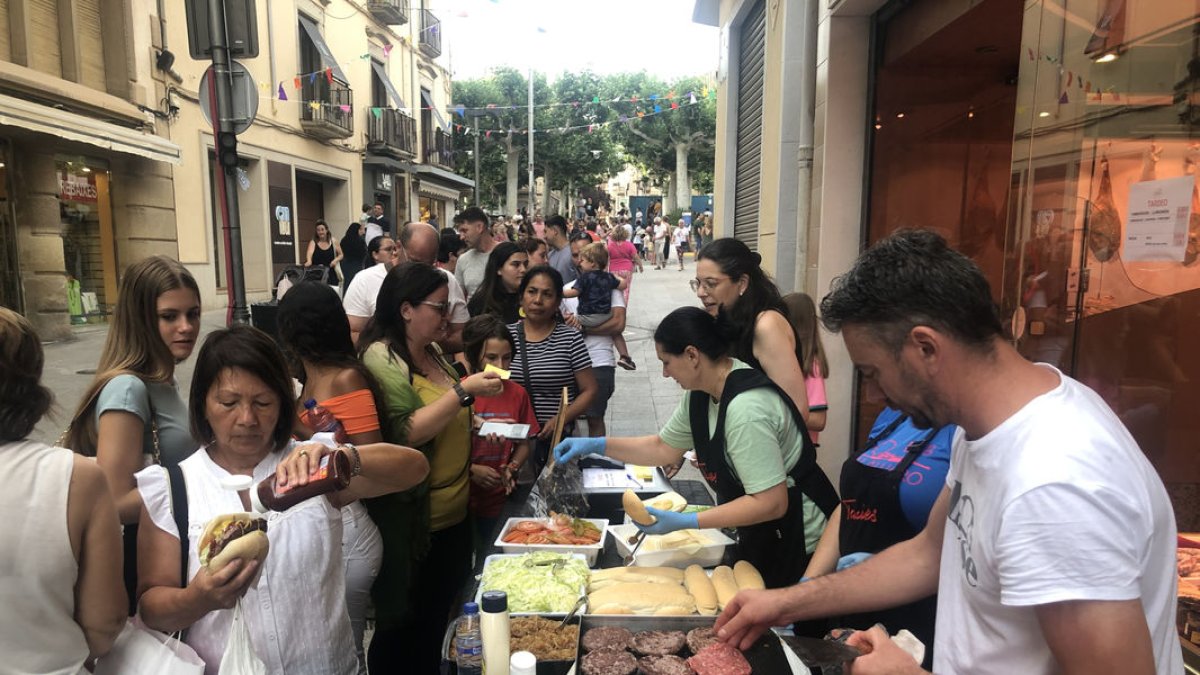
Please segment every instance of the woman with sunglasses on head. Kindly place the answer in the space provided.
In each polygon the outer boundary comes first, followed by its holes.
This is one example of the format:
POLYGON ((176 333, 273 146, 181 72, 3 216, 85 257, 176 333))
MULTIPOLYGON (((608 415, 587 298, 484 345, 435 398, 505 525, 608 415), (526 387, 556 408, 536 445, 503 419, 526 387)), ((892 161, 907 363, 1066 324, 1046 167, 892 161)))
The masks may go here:
POLYGON ((795 330, 788 320, 786 307, 777 288, 761 267, 761 255, 751 251, 741 240, 721 237, 706 246, 696 254, 696 277, 689 283, 706 310, 712 316, 725 315, 735 332, 731 344, 730 355, 761 371, 786 392, 807 422, 809 411, 804 374, 801 368, 803 355, 795 330))
POLYGON ((520 318, 518 290, 529 266, 529 256, 518 244, 510 242, 502 242, 495 247, 489 255, 483 281, 468 303, 468 312, 472 318, 484 314, 491 314, 501 319, 507 324, 516 322, 520 318))
POLYGON ((379 384, 383 400, 381 415, 385 440, 418 448, 430 459, 430 477, 415 490, 366 503, 384 539, 384 559, 373 593, 377 627, 367 656, 371 672, 436 672, 441 658, 440 645, 453 600, 469 574, 472 552, 472 533, 468 513, 470 453, 473 426, 471 408, 475 396, 495 396, 503 391, 503 381, 495 373, 479 373, 461 380, 438 346, 448 327, 449 300, 446 275, 425 263, 407 262, 392 269, 382 283, 374 316, 357 345, 363 362, 379 384))

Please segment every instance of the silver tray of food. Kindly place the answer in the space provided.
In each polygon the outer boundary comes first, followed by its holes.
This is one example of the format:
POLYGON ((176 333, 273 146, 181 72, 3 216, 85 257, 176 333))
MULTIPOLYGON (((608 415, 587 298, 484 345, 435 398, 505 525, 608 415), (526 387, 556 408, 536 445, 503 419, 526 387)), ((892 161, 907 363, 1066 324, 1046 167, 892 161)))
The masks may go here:
POLYGON ((715 616, 639 616, 585 615, 581 618, 579 644, 576 657, 576 675, 632 675, 639 672, 648 675, 671 675, 694 672, 700 675, 716 674, 735 675, 792 673, 793 669, 777 636, 769 631, 759 638, 751 648, 743 652, 718 641, 712 633, 715 616))

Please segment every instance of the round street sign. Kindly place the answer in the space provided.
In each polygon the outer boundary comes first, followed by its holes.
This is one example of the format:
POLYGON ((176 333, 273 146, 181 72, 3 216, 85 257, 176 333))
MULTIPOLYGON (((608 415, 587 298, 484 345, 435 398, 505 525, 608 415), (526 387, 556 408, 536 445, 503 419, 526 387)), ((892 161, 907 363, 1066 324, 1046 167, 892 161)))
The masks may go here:
MULTIPOLYGON (((241 134, 251 126, 258 110, 259 99, 257 85, 248 69, 238 61, 232 61, 230 67, 232 84, 231 121, 235 134, 241 134)), ((205 120, 212 126, 214 116, 213 109, 215 104, 212 95, 215 72, 213 66, 208 66, 199 85, 198 97, 205 120)))

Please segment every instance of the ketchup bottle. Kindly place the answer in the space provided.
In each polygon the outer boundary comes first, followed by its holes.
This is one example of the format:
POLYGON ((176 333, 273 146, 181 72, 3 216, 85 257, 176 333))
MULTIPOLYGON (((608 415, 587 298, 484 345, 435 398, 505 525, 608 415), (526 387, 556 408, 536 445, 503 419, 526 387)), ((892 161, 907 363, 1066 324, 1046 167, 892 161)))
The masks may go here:
POLYGON ((228 476, 221 481, 223 487, 237 491, 248 490, 251 507, 255 512, 284 511, 302 501, 346 488, 350 482, 352 473, 351 459, 344 451, 336 450, 322 457, 317 469, 309 478, 309 482, 305 485, 277 486, 275 472, 255 485, 251 477, 242 475, 228 476))
POLYGON ((347 438, 343 426, 333 413, 319 404, 315 399, 310 398, 304 403, 308 416, 308 426, 318 433, 333 433, 337 442, 345 442, 347 438))

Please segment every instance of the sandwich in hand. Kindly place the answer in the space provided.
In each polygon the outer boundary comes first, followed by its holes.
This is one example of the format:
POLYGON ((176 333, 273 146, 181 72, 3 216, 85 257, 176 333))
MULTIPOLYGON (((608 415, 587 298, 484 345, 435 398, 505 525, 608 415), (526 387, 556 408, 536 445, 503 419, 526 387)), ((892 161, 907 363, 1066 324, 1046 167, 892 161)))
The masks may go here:
POLYGON ((269 549, 266 520, 253 514, 244 512, 220 515, 208 522, 198 544, 199 562, 213 573, 217 572, 231 562, 239 559, 248 562, 256 560, 262 562, 265 558, 269 549))

